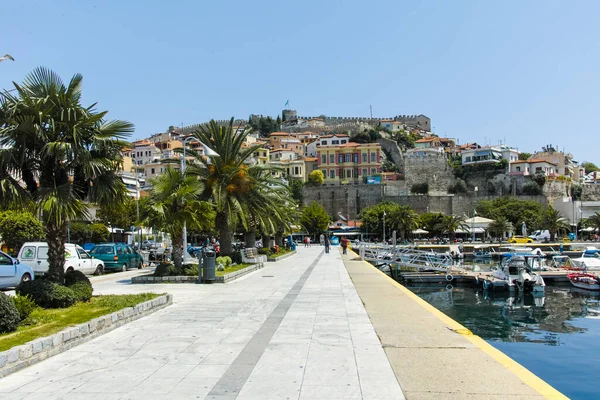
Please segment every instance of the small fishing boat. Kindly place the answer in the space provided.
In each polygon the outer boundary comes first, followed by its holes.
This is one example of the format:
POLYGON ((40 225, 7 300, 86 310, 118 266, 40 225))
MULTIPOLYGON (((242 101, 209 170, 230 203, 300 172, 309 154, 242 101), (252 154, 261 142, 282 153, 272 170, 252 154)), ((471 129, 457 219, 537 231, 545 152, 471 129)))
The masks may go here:
POLYGON ((511 257, 506 261, 500 264, 499 268, 493 271, 493 276, 497 279, 503 281, 510 291, 518 290, 521 291, 544 292, 546 286, 542 277, 534 272, 524 256, 516 255, 511 257))
POLYGON ((474 250, 473 254, 474 258, 479 259, 490 259, 494 256, 493 255, 495 252, 494 248, 488 245, 476 245, 478 246, 474 246, 474 250))
POLYGON ((600 285, 596 276, 588 274, 578 273, 571 273, 567 275, 569 280, 573 286, 577 288, 596 291, 600 290, 600 285))

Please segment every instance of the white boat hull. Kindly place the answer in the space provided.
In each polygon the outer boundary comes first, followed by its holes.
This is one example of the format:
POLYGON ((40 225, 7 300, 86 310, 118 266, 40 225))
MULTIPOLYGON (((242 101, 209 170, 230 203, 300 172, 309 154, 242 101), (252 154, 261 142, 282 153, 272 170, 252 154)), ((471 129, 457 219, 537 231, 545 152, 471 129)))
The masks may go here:
POLYGON ((571 283, 574 287, 578 288, 583 289, 594 291, 599 291, 600 289, 600 285, 598 284, 587 284, 579 282, 575 282, 571 281, 571 283))

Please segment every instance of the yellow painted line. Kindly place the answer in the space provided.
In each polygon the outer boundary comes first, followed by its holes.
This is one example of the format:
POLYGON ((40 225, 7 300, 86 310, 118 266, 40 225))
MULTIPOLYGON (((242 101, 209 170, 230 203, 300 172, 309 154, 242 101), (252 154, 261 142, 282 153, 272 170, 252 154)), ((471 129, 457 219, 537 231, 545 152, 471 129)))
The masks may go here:
MULTIPOLYGON (((500 364, 518 377, 526 384, 543 396, 548 399, 569 399, 567 397, 530 371, 508 356, 488 343, 480 337, 474 334, 468 329, 431 305, 395 280, 366 261, 360 260, 386 278, 401 291, 444 323, 452 330, 462 335, 473 344, 500 364)), ((353 250, 349 250, 357 256, 358 256, 353 250)))

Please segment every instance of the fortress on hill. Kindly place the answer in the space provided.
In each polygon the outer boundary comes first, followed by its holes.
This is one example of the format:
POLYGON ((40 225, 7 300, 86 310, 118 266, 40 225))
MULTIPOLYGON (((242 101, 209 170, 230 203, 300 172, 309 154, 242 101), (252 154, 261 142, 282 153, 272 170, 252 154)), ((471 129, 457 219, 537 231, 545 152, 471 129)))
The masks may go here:
MULTIPOLYGON (((412 129, 416 129, 427 132, 431 132, 431 122, 430 118, 422 114, 416 115, 398 115, 394 117, 381 118, 359 117, 346 117, 318 116, 306 117, 297 115, 297 111, 292 109, 284 109, 281 114, 282 118, 281 131, 288 132, 318 131, 325 132, 342 130, 352 132, 356 132, 375 127, 381 125, 393 131, 405 128, 412 129)), ((242 127, 246 125, 254 119, 260 119, 262 115, 251 114, 248 119, 236 119, 233 124, 237 127, 242 127)), ((190 134, 200 126, 206 124, 205 123, 194 124, 177 129, 178 133, 184 135, 190 134)), ((216 122, 220 124, 227 124, 230 120, 217 120, 216 122)))

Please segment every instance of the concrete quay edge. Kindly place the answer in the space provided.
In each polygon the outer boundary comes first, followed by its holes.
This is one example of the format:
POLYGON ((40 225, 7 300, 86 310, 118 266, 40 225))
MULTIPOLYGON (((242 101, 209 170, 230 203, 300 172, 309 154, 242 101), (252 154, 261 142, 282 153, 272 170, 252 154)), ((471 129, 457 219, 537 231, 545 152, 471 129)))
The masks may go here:
MULTIPOLYGON (((371 271, 384 277, 386 282, 392 285, 413 302, 427 311, 430 315, 435 317, 441 323, 446 326, 448 330, 458 334, 477 348, 519 379, 527 386, 532 389, 543 398, 552 399, 569 399, 565 395, 560 392, 517 362, 499 350, 494 347, 462 325, 422 299, 407 288, 402 285, 386 274, 367 262, 359 259, 359 255, 350 249, 347 257, 344 258, 344 264, 348 270, 348 261, 362 263, 371 271)), ((359 286, 357 287, 355 280, 358 277, 353 275, 349 269, 348 272, 361 298, 363 297, 359 286)), ((376 331, 379 335, 377 324, 373 323, 376 331)), ((395 372, 400 380, 399 372, 394 368, 395 372)), ((368 315, 369 313, 369 307, 365 304, 368 315)), ((407 398, 411 398, 410 394, 406 392, 407 398)), ((427 336, 427 331, 422 333, 427 336)))

